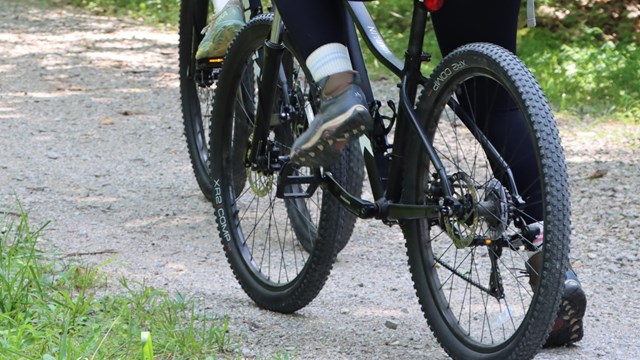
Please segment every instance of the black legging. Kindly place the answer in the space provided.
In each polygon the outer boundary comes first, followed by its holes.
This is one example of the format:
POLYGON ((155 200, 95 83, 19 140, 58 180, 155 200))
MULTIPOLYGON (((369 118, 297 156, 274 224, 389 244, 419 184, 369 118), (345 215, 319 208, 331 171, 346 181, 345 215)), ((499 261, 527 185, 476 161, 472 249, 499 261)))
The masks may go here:
POLYGON ((342 0, 275 0, 276 5, 287 28, 290 36, 298 53, 305 59, 315 50, 321 46, 330 43, 340 43, 346 46, 346 31, 343 30, 344 24, 345 9, 342 0))
MULTIPOLYGON (((467 96, 460 99, 461 104, 474 113, 480 127, 511 168, 521 195, 529 205, 525 210, 530 217, 524 220, 530 222, 542 219, 540 183, 531 139, 509 135, 527 134, 526 123, 508 95, 502 91, 495 95, 494 83, 487 82, 477 83, 474 88, 468 87, 467 96), (491 102, 490 110, 485 110, 491 102)), ((446 0, 442 9, 431 14, 436 35, 443 57, 458 47, 473 42, 490 42, 501 46, 515 53, 518 16, 520 0, 446 0)), ((305 59, 317 48, 329 42, 346 44, 343 18, 345 10, 341 0, 275 0, 279 11, 297 50, 305 59)))
MULTIPOLYGON (((492 144, 502 155, 512 170, 520 194, 529 205, 524 209, 528 216, 525 221, 529 223, 542 219, 543 212, 541 199, 540 178, 537 168, 532 141, 526 136, 519 136, 528 133, 523 116, 507 94, 501 89, 495 95, 495 82, 487 81, 476 82, 475 87, 467 86, 466 96, 461 96, 460 103, 474 113, 478 124, 492 144)), ((446 0, 442 9, 431 14, 432 20, 441 52, 445 56, 460 46, 473 42, 491 42, 516 53, 517 25, 520 1, 505 0, 501 1, 446 0)))

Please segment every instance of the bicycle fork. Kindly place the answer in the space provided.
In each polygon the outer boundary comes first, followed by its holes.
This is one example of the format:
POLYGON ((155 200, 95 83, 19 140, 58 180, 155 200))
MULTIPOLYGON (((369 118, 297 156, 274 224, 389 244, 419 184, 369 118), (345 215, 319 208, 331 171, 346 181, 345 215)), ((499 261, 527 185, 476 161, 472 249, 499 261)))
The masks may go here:
POLYGON ((270 119, 274 109, 274 98, 277 94, 278 78, 280 75, 280 67, 284 49, 282 40, 283 24, 279 13, 276 7, 274 13, 274 17, 270 37, 266 40, 262 56, 263 58, 259 87, 258 96, 257 117, 254 129, 252 146, 249 161, 253 164, 263 164, 271 160, 267 158, 269 154, 265 152, 267 139, 269 134, 270 119))

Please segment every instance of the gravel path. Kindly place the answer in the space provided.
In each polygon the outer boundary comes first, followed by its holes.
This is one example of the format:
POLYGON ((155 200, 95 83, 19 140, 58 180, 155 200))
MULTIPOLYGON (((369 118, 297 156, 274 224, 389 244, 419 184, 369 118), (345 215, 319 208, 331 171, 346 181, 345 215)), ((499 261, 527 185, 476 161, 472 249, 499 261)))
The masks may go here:
MULTIPOLYGON (((1 0, 0 13, 0 212, 15 211, 18 199, 36 226, 51 220, 43 240, 56 246, 62 254, 80 253, 82 260, 101 265, 114 274, 142 280, 170 291, 177 290, 200 297, 211 313, 229 316, 232 333, 238 335, 243 357, 268 356, 284 349, 299 358, 338 359, 379 359, 446 358, 428 329, 412 289, 401 232, 376 222, 359 222, 351 242, 340 255, 328 284, 314 302, 294 315, 281 315, 257 309, 232 277, 214 229, 212 209, 200 193, 193 177, 182 132, 177 75, 177 35, 122 20, 90 16, 74 10, 48 10, 15 0, 1 0), (388 320, 398 325, 395 330, 384 325, 388 320)), ((640 312, 640 274, 638 242, 640 235, 640 127, 605 124, 587 128, 563 123, 562 133, 569 163, 574 223, 572 259, 589 297, 585 339, 575 347, 541 351, 540 359, 640 359, 640 346, 636 341, 640 312)))

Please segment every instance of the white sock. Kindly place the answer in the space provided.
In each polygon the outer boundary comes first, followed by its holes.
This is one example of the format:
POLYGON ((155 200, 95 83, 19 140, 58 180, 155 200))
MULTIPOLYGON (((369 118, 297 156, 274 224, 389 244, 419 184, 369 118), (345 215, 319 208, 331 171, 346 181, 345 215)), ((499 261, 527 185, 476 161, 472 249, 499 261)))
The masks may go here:
POLYGON ((330 43, 322 46, 312 52, 308 57, 306 61, 306 64, 310 71, 314 80, 318 81, 323 78, 340 72, 353 71, 352 66, 347 48, 343 44, 337 43, 330 43))
POLYGON ((220 11, 229 1, 230 0, 212 0, 212 1, 214 8, 214 12, 216 13, 220 11))

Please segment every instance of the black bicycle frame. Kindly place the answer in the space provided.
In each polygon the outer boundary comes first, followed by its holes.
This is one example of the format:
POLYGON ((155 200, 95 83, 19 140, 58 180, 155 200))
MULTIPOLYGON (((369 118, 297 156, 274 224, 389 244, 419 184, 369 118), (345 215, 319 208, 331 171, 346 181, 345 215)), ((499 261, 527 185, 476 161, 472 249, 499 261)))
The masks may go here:
MULTIPOLYGON (((437 173, 442 180, 443 195, 454 203, 453 190, 447 179, 446 172, 414 110, 414 104, 418 85, 426 81, 419 70, 422 62, 430 58, 422 50, 428 14, 423 2, 415 0, 410 30, 408 47, 405 57, 404 63, 390 51, 364 4, 360 2, 346 2, 350 16, 347 20, 348 37, 349 41, 348 46, 354 69, 359 72, 364 73, 362 87, 370 104, 375 104, 362 55, 362 51, 353 28, 357 27, 366 45, 377 59, 401 79, 400 106, 397 116, 395 139, 390 158, 401 161, 388 161, 384 155, 386 148, 386 138, 375 133, 384 127, 380 118, 376 119, 371 140, 372 147, 363 149, 365 164, 368 173, 375 202, 375 209, 355 211, 360 217, 372 216, 389 220, 423 218, 437 218, 440 214, 452 212, 444 205, 415 205, 401 204, 402 179, 406 145, 401 139, 406 139, 409 131, 417 133, 437 173)), ((359 203, 338 190, 339 199, 349 199, 351 204, 359 203)), ((335 185, 327 186, 331 193, 336 192, 335 185)), ((354 207, 348 203, 344 204, 348 207, 354 207)))
MULTIPOLYGON (((348 48, 354 69, 363 75, 361 86, 371 107, 377 107, 356 33, 357 28, 367 46, 377 59, 401 79, 400 94, 400 105, 395 126, 395 140, 390 154, 386 154, 388 147, 384 125, 380 116, 374 116, 374 129, 363 149, 363 155, 375 202, 361 199, 349 193, 335 180, 330 172, 302 177, 291 176, 287 157, 280 157, 284 164, 279 181, 279 189, 289 183, 310 183, 313 190, 318 182, 352 212, 361 218, 379 218, 385 220, 393 220, 426 218, 435 219, 443 214, 452 215, 460 205, 454 196, 454 190, 448 179, 446 171, 414 109, 418 85, 426 82, 420 71, 421 63, 430 59, 422 50, 428 14, 423 2, 415 0, 411 24, 408 48, 403 62, 390 51, 363 3, 354 1, 345 1, 349 16, 345 19, 348 38, 348 48), (401 139, 407 139, 412 132, 417 134, 439 179, 444 203, 420 205, 402 204, 403 160, 407 144, 401 139)), ((277 10, 272 31, 264 46, 263 77, 260 82, 257 119, 253 138, 265 140, 252 142, 252 164, 259 164, 269 160, 265 144, 269 130, 270 116, 273 110, 274 99, 283 47, 282 42, 283 29, 277 10)), ((518 195, 509 168, 480 132, 474 132, 484 146, 488 143, 490 156, 494 158, 510 179, 512 194, 518 195)), ((286 196, 279 190, 279 196, 286 196)), ((290 196, 305 196, 298 194, 290 196)))

